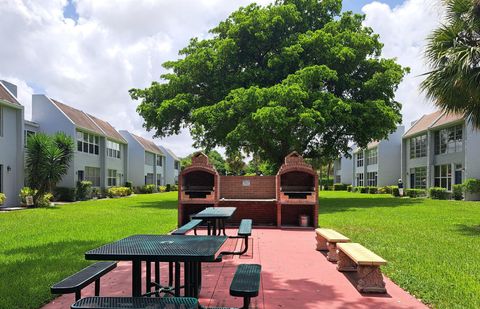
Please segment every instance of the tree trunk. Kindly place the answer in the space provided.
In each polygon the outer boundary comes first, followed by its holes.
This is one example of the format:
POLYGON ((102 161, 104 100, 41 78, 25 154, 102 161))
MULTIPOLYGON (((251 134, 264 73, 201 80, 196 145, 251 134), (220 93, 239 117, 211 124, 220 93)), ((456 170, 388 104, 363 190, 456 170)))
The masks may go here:
POLYGON ((328 187, 330 177, 331 163, 331 162, 328 163, 327 172, 327 185, 328 187))
POLYGON ((323 174, 322 172, 323 166, 321 163, 319 166, 319 181, 320 185, 319 186, 319 190, 322 191, 322 180, 323 174))

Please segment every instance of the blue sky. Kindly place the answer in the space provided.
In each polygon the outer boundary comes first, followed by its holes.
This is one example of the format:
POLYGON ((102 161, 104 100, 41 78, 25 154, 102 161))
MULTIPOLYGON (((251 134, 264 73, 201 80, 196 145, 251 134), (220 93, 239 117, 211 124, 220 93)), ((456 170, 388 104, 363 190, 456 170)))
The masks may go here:
MULTIPOLYGON (((374 2, 373 0, 344 0, 343 3, 343 9, 346 10, 350 10, 356 12, 361 12, 361 8, 365 5, 369 3, 374 2)), ((392 8, 404 2, 403 0, 381 0, 380 2, 388 4, 392 8)))

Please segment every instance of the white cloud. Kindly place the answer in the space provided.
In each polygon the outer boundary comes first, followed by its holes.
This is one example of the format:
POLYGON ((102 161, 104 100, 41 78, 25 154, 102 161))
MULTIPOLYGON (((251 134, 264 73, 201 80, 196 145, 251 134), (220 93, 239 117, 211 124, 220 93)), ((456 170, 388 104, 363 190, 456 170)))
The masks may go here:
MULTIPOLYGON (((249 4, 251 0, 133 0, 117 1, 75 0, 79 17, 77 22, 62 16, 67 0, 47 0, 37 1, 7 0, 0 3, 0 76, 19 85, 20 100, 26 107, 26 117, 30 118, 32 88, 42 88, 47 95, 95 115, 110 122, 118 129, 126 129, 148 138, 152 136, 142 129, 142 120, 135 111, 137 105, 129 98, 128 89, 134 87, 147 87, 152 80, 158 80, 163 71, 161 65, 164 61, 176 59, 178 50, 187 45, 191 37, 207 37, 210 29, 240 6, 249 4)), ((401 85, 397 96, 404 104, 405 121, 410 121, 432 108, 425 104, 417 88, 419 80, 416 76, 424 72, 421 54, 424 38, 439 19, 435 9, 430 9, 428 0, 407 0, 404 4, 393 9, 384 4, 374 2, 362 8, 367 15, 366 24, 373 27, 385 44, 384 56, 397 57, 400 63, 412 67, 412 72, 401 85)), ((166 138, 158 141, 181 156, 193 151, 191 138, 187 131, 179 135, 166 138)), ((266 4, 274 0, 263 0, 256 3, 266 4)))
POLYGON ((383 56, 390 58, 396 58, 401 65, 410 67, 411 72, 404 80, 401 84, 396 94, 397 100, 403 103, 403 108, 404 124, 408 129, 411 121, 418 119, 421 115, 436 110, 432 103, 427 101, 419 89, 419 85, 423 78, 420 76, 427 71, 423 55, 426 39, 433 29, 438 25, 441 18, 441 10, 437 0, 406 0, 403 4, 393 8, 384 3, 377 2, 373 2, 364 6, 362 10, 366 15, 365 25, 372 27, 374 31, 380 35, 381 42, 384 43, 383 56))

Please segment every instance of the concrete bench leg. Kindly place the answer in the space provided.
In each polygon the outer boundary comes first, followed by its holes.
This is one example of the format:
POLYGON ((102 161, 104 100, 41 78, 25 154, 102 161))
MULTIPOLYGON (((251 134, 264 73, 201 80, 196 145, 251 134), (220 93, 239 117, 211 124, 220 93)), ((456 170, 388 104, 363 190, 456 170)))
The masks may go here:
POLYGON ((335 242, 327 242, 328 253, 327 254, 327 260, 331 262, 337 262, 338 260, 337 247, 335 242))
POLYGON ((326 251, 328 250, 327 243, 326 239, 321 236, 317 234, 316 235, 316 242, 317 240, 316 249, 318 251, 326 251))
POLYGON ((357 275, 358 273, 358 278, 357 287, 358 291, 366 293, 386 293, 385 284, 381 271, 379 266, 358 266, 357 275))
POLYGON ((337 250, 338 257, 337 268, 338 271, 346 272, 351 271, 349 272, 356 271, 357 271, 357 266, 355 262, 349 258, 346 254, 339 250, 337 250))

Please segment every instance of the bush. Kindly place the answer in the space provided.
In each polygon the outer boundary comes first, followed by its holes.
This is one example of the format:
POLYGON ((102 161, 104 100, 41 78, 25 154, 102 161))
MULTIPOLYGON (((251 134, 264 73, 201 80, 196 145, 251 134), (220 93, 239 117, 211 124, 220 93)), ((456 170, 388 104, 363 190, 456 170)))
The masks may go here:
POLYGON ((0 205, 3 205, 4 204, 6 199, 6 195, 4 193, 0 193, 0 205))
POLYGON ((167 191, 167 186, 158 186, 157 191, 158 189, 158 192, 164 193, 162 192, 167 192, 166 189, 167 191))
POLYGON ((103 196, 107 196, 107 194, 108 190, 100 190, 100 189, 96 187, 92 187, 91 192, 91 198, 101 198, 103 196))
POLYGON ((429 194, 430 198, 435 199, 441 200, 445 200, 449 198, 449 195, 446 188, 438 187, 431 187, 429 190, 429 194))
POLYGON ((352 192, 355 193, 359 192, 359 187, 352 187, 352 192))
POLYGON ((139 188, 139 193, 144 194, 150 194, 155 193, 157 192, 157 188, 156 185, 152 184, 148 184, 150 185, 146 185, 139 188))
POLYGON ((168 184, 166 186, 166 192, 170 192, 171 190, 171 186, 172 185, 168 184))
POLYGON ((52 193, 47 193, 45 194, 39 198, 37 205, 39 207, 46 207, 50 206, 51 202, 52 201, 54 197, 52 193))
POLYGON ((378 192, 378 188, 376 187, 371 187, 373 186, 369 187, 368 188, 368 193, 373 194, 377 194, 378 192))
POLYGON ((353 188, 353 186, 352 185, 348 185, 347 188, 347 192, 352 192, 353 188))
POLYGON ((400 192, 398 186, 390 186, 388 187, 391 193, 390 194, 395 197, 400 197, 400 192))
POLYGON ((125 187, 127 187, 131 189, 133 189, 133 183, 130 181, 126 181, 125 183, 125 187))
MULTIPOLYGON (((378 188, 378 194, 386 194, 388 193, 388 189, 385 188, 387 187, 382 187, 378 188)), ((390 192, 389 194, 391 194, 390 192)))
POLYGON ((55 201, 74 202, 76 199, 76 188, 60 187, 56 187, 53 191, 54 199, 55 201))
POLYGON ((337 183, 333 184, 333 190, 336 191, 343 191, 347 190, 347 185, 342 183, 337 183))
POLYGON ((21 189, 19 196, 21 200, 21 204, 25 206, 27 205, 26 198, 27 196, 31 196, 33 197, 36 193, 37 191, 32 189, 28 187, 25 187, 21 189))
POLYGON ((424 197, 426 196, 426 190, 422 189, 405 189, 405 195, 411 198, 424 197))
POLYGON ((462 200, 464 198, 463 194, 464 186, 461 184, 455 184, 454 186, 453 184, 453 188, 452 197, 456 200, 462 200))
POLYGON ((82 201, 90 199, 92 194, 92 182, 88 181, 79 181, 78 183, 77 181, 76 192, 76 199, 82 201))
POLYGON ((357 192, 364 193, 368 193, 368 187, 362 186, 357 186, 359 187, 355 187, 357 188, 357 192))
POLYGON ((132 193, 132 189, 128 187, 109 187, 107 191, 107 196, 111 198, 116 197, 121 197, 130 196, 132 193))
POLYGON ((329 179, 323 178, 324 179, 319 179, 319 185, 322 186, 333 186, 333 179, 329 179))
POLYGON ((478 179, 469 178, 468 180, 467 178, 463 184, 465 192, 472 194, 479 193, 480 193, 480 180, 478 179))
POLYGON ((178 185, 171 185, 171 191, 178 191, 178 185))

